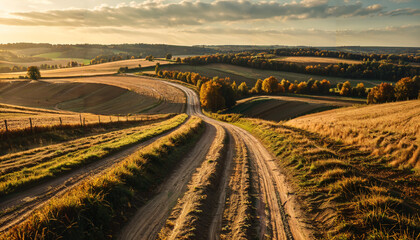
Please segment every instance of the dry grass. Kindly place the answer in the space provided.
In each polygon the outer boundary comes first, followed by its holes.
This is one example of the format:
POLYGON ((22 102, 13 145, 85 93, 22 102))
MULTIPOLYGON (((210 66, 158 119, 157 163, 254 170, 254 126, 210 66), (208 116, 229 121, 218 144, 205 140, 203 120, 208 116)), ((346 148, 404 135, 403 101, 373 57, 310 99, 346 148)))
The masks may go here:
POLYGON ((160 232, 157 239, 191 239, 204 238, 206 229, 201 226, 208 213, 212 209, 209 205, 209 201, 212 197, 211 192, 218 180, 218 176, 223 169, 222 168, 226 147, 225 141, 226 139, 226 134, 224 129, 219 129, 216 138, 213 142, 205 160, 193 176, 188 186, 188 190, 180 200, 179 198, 177 205, 173 208, 172 212, 165 225, 160 232))
POLYGON ((253 119, 242 119, 235 123, 248 130, 261 139, 266 146, 277 156, 278 164, 288 172, 289 179, 295 183, 295 188, 306 210, 306 215, 312 218, 311 223, 317 231, 316 238, 323 239, 418 239, 420 235, 420 178, 415 172, 404 169, 398 169, 387 165, 382 156, 374 156, 368 151, 361 151, 354 145, 340 143, 317 134, 271 122, 253 119))
MULTIPOLYGON (((100 75, 111 74, 115 74, 120 67, 138 68, 139 63, 142 67, 146 67, 155 66, 157 62, 163 65, 171 63, 167 61, 161 61, 157 60, 153 61, 147 61, 143 59, 133 59, 131 60, 125 60, 119 61, 100 64, 86 66, 80 67, 68 68, 49 70, 41 70, 41 77, 63 77, 86 76, 100 75)), ((0 73, 0 78, 17 78, 20 76, 26 76, 26 72, 17 72, 15 73, 0 73)))
POLYGON ((134 196, 144 201, 152 194, 154 189, 165 179, 183 156, 193 145, 191 140, 196 140, 202 132, 203 126, 201 118, 192 117, 187 123, 169 135, 160 139, 153 144, 133 154, 102 175, 87 180, 83 183, 67 192, 63 197, 50 200, 46 206, 32 214, 26 221, 0 235, 0 239, 99 239, 112 238, 114 233, 119 229, 127 214, 133 210, 132 205, 134 201, 134 196))
POLYGON ((0 157, 0 171, 2 175, 0 177, 0 196, 4 196, 14 192, 22 188, 43 180, 56 177, 75 168, 82 166, 92 161, 96 161, 133 144, 149 139, 173 128, 186 121, 187 115, 183 114, 168 120, 146 126, 136 127, 93 136, 79 139, 60 144, 30 150, 7 155, 0 157))
POLYGON ((367 150, 378 156, 387 156, 391 158, 390 163, 395 166, 402 165, 420 168, 420 100, 408 101, 361 107, 352 107, 332 110, 300 117, 286 122, 285 125, 303 129, 340 141, 347 144, 356 145, 361 150, 367 150))

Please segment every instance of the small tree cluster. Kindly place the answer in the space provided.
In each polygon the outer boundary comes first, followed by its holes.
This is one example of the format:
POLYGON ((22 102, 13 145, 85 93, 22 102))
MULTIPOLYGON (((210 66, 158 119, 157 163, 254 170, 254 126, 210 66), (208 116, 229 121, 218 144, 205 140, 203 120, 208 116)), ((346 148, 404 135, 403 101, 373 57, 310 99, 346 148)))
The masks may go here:
POLYGON ((37 80, 41 78, 41 75, 38 67, 36 66, 30 66, 27 70, 27 75, 30 79, 37 80))
POLYGON ((370 90, 367 96, 367 104, 376 103, 381 103, 395 101, 395 100, 400 101, 414 99, 420 99, 420 76, 416 76, 412 78, 407 77, 401 79, 394 85, 387 83, 382 83, 378 86, 376 86, 370 90))

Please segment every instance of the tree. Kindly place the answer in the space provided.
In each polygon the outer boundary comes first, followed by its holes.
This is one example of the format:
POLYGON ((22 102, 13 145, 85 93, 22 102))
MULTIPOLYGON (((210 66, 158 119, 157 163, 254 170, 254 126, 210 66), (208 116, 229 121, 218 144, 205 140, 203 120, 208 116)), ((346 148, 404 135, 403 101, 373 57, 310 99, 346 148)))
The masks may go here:
POLYGON ((417 84, 414 82, 412 78, 408 77, 404 78, 403 78, 396 83, 395 88, 395 96, 397 100, 403 100, 414 99, 418 97, 418 93, 419 89, 417 88, 417 84))
POLYGON ((41 78, 41 75, 38 67, 36 66, 30 66, 27 70, 27 75, 30 79, 37 80, 41 78))
POLYGON ((274 93, 278 91, 278 81, 275 77, 271 76, 270 77, 265 79, 262 84, 262 90, 267 93, 270 94, 274 93))
POLYGON ((371 90, 368 94, 367 100, 368 104, 373 103, 382 103, 389 102, 395 100, 395 92, 394 88, 391 84, 387 83, 381 83, 380 85, 373 88, 371 90))
POLYGON ((251 89, 252 94, 253 93, 259 94, 262 93, 262 88, 263 80, 259 79, 258 79, 256 83, 255 82, 255 86, 251 89))
POLYGON ((181 62, 181 58, 179 57, 177 57, 176 60, 177 63, 180 63, 181 62))
POLYGON ((216 81, 212 80, 203 84, 200 90, 200 100, 202 107, 206 109, 214 112, 225 107, 225 101, 221 93, 221 91, 222 85, 216 81))
POLYGON ((358 83, 356 87, 354 89, 355 94, 354 95, 359 97, 363 97, 366 96, 366 89, 363 83, 358 83))
POLYGON ((308 86, 306 82, 301 82, 297 85, 296 92, 297 93, 306 93, 307 91, 307 86, 308 86))
POLYGON ((238 90, 239 94, 243 97, 243 96, 247 96, 249 92, 248 93, 248 88, 245 82, 243 82, 239 85, 238 90))
POLYGON ((160 65, 160 64, 161 63, 156 63, 155 70, 156 75, 159 71, 160 65))
POLYGON ((168 60, 172 59, 172 54, 168 53, 166 56, 167 61, 168 60))
POLYGON ((342 86, 340 90, 340 95, 345 96, 349 96, 351 93, 351 85, 349 81, 346 81, 346 82, 342 84, 342 86))

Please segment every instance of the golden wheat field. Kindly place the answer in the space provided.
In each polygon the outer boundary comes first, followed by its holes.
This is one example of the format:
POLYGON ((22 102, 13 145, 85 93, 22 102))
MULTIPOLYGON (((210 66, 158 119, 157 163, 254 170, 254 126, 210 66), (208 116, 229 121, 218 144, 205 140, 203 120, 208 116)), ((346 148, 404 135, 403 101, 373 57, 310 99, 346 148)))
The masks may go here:
POLYGON ((362 149, 366 149, 371 151, 377 155, 381 155, 390 157, 390 163, 395 166, 400 165, 408 165, 420 168, 420 100, 412 100, 403 102, 387 103, 380 105, 374 105, 362 107, 351 107, 327 111, 300 117, 289 121, 285 123, 286 125, 304 129, 311 132, 315 132, 320 134, 349 144, 356 144, 362 149))

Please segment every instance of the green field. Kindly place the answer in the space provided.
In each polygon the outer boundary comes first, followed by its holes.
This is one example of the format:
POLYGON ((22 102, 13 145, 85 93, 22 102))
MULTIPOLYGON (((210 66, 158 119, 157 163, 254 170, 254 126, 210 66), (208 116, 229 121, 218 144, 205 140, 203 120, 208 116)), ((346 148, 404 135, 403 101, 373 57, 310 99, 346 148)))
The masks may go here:
POLYGON ((231 81, 236 81, 238 85, 240 81, 241 82, 245 82, 249 86, 253 86, 257 79, 263 79, 272 76, 276 77, 279 81, 284 78, 290 81, 306 81, 311 78, 318 80, 326 79, 330 81, 332 85, 343 82, 348 81, 355 87, 358 83, 363 82, 366 87, 370 88, 381 83, 381 81, 370 80, 352 79, 335 77, 331 77, 314 75, 304 74, 289 72, 265 70, 249 68, 239 66, 224 64, 211 64, 207 65, 200 66, 182 65, 171 65, 161 66, 161 70, 168 70, 189 71, 198 73, 204 76, 211 77, 217 76, 222 77, 230 77, 231 81))

